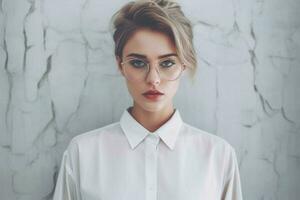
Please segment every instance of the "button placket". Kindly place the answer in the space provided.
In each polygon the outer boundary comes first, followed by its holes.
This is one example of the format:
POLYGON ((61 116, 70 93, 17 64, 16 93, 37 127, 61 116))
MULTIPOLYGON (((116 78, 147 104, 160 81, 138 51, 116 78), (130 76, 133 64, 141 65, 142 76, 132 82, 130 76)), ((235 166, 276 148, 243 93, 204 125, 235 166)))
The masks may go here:
POLYGON ((157 146, 159 142, 159 138, 155 135, 151 135, 152 133, 146 137, 146 146, 145 150, 146 158, 145 162, 146 188, 146 200, 156 200, 157 198, 157 150, 157 146))

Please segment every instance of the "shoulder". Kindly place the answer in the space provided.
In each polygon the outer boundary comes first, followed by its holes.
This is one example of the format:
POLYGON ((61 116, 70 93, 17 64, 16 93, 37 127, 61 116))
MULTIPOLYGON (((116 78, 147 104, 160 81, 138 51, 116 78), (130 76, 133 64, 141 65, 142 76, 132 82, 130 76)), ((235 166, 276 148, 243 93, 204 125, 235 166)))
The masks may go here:
POLYGON ((122 131, 119 121, 102 127, 97 129, 94 129, 78 135, 72 138, 70 142, 69 146, 89 146, 95 144, 99 144, 103 137, 112 137, 119 136, 122 131))
POLYGON ((226 169, 228 172, 236 161, 236 156, 234 147, 226 140, 221 137, 200 129, 192 126, 188 124, 184 123, 183 129, 181 136, 181 143, 187 144, 190 149, 194 149, 197 155, 208 159, 217 166, 223 166, 225 171, 226 169))
POLYGON ((212 150, 218 150, 226 152, 234 150, 231 144, 228 141, 221 137, 213 134, 206 131, 193 126, 186 123, 184 123, 183 126, 183 132, 182 136, 188 140, 192 140, 197 146, 212 150))
POLYGON ((97 129, 91 130, 73 137, 70 141, 65 151, 64 150, 64 155, 65 159, 67 159, 71 166, 74 167, 79 166, 80 161, 81 162, 89 162, 89 161, 94 159, 98 154, 100 145, 104 144, 104 140, 101 138, 106 137, 119 137, 121 134, 121 129, 119 123, 120 122, 116 122, 97 129))

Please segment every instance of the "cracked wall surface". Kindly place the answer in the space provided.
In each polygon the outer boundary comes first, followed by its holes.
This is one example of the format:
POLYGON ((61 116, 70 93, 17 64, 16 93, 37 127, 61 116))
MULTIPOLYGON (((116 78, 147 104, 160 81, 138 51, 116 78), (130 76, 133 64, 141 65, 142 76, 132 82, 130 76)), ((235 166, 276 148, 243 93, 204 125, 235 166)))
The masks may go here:
MULTIPOLYGON (((114 49, 109 24, 110 17, 122 5, 128 1, 118 0, 112 2, 93 0, 74 0, 70 1, 52 0, 0 0, 0 187, 0 200, 51 200, 62 154, 71 138, 81 133, 118 121, 124 109, 131 105, 131 100, 124 81, 118 72, 113 53, 114 49)), ((244 199, 297 200, 300 195, 300 25, 300 0, 217 0, 205 1, 180 0, 183 10, 193 23, 194 41, 199 63, 197 73, 193 82, 184 76, 174 102, 185 122, 224 138, 235 147, 238 156, 244 199)))

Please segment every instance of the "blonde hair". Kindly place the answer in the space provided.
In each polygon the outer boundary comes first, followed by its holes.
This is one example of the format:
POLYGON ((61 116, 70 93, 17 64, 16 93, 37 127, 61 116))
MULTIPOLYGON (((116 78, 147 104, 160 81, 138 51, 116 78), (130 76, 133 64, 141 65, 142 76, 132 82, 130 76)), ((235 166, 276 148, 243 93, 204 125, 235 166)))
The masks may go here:
POLYGON ((168 35, 175 45, 179 58, 190 71, 192 76, 195 74, 197 64, 196 55, 193 43, 193 35, 191 23, 185 16, 178 3, 168 0, 139 0, 137 1, 129 2, 113 15, 112 19, 114 31, 113 32, 113 37, 115 44, 115 56, 122 58, 122 52, 125 45, 129 38, 138 30, 142 28, 148 28, 152 30, 158 31, 168 35))

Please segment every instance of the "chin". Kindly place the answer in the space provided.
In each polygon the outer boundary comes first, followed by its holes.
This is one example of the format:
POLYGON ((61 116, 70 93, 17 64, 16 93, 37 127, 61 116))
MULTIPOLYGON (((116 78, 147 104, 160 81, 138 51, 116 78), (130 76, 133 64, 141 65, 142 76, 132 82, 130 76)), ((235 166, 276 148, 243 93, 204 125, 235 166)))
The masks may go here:
POLYGON ((143 104, 145 105, 140 105, 143 110, 150 112, 157 112, 163 109, 164 106, 160 105, 155 105, 151 104, 153 105, 145 104, 147 105, 143 104))
POLYGON ((165 104, 167 103, 165 102, 157 102, 151 103, 145 102, 141 102, 140 104, 139 102, 139 107, 140 107, 144 110, 150 112, 159 112, 163 110, 167 107, 169 106, 165 104))

